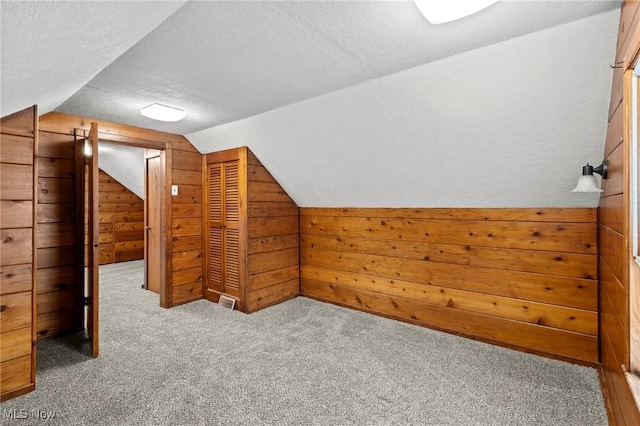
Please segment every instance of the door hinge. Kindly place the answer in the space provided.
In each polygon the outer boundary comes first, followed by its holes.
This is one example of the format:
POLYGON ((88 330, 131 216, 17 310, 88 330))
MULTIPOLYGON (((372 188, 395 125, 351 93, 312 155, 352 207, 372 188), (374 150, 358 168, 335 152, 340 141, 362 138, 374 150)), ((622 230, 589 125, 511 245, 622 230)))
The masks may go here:
POLYGON ((89 306, 89 298, 87 297, 83 297, 83 302, 84 306, 89 306))

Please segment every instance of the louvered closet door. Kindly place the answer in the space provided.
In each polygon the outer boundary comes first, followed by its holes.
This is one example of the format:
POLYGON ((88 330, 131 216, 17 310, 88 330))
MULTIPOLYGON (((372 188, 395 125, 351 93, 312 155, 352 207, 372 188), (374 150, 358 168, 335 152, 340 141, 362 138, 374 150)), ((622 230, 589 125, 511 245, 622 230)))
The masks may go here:
POLYGON ((222 229, 223 225, 222 192, 222 164, 213 164, 208 167, 209 181, 209 245, 208 249, 209 257, 209 273, 207 287, 213 291, 223 292, 223 234, 222 229))
POLYGON ((240 266, 239 243, 239 184, 238 161, 231 162, 223 163, 224 177, 224 190, 223 194, 224 206, 223 213, 224 217, 223 234, 224 258, 224 292, 240 298, 240 266))
POLYGON ((229 294, 240 298, 240 266, 239 243, 239 189, 238 160, 224 163, 213 164, 208 166, 209 180, 209 266, 208 289, 229 294))

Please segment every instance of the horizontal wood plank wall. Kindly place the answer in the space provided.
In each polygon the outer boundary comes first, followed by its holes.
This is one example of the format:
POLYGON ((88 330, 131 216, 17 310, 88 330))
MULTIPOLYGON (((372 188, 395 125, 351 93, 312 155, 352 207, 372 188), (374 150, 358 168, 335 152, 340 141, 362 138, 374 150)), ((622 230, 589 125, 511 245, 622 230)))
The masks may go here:
POLYGON ((401 320, 527 351, 588 364, 598 363, 597 274, 596 209, 333 209, 301 208, 300 213, 301 293, 306 296, 401 320))
POLYGON ((248 150, 247 180, 248 190, 248 225, 247 266, 248 275, 247 284, 247 312, 253 312, 297 296, 300 290, 299 271, 299 230, 298 207, 250 150, 248 150))
MULTIPOLYGON (((99 260, 100 264, 107 264, 135 260, 144 259, 144 201, 115 179, 102 170, 99 170, 99 246, 100 255, 99 260)), ((86 231, 86 227, 88 223, 88 216, 85 214, 85 254, 88 253, 86 231)), ((85 255, 85 265, 88 263, 85 255)))
POLYGON ((0 402, 33 390, 35 383, 35 298, 35 285, 34 262, 36 257, 34 247, 34 172, 37 168, 36 154, 37 150, 37 108, 33 107, 18 113, 2 118, 0 140, 0 181, 2 187, 0 191, 0 338, 0 402))
POLYGON ((629 213, 629 163, 631 104, 631 70, 624 72, 631 66, 640 46, 640 21, 639 2, 626 1, 622 7, 616 56, 616 65, 613 80, 604 157, 609 163, 609 178, 603 181, 599 209, 600 335, 600 350, 602 369, 602 383, 609 414, 610 423, 616 425, 640 425, 640 415, 623 372, 630 369, 630 304, 629 213))
POLYGON ((76 242, 75 225, 76 221, 75 204, 76 167, 75 162, 75 141, 73 136, 40 131, 38 160, 40 165, 38 175, 38 208, 36 213, 38 224, 38 247, 37 326, 37 335, 39 340, 82 329, 84 320, 82 306, 83 286, 75 274, 76 264, 75 250, 76 242))
MULTIPOLYGON (((166 282, 165 294, 160 295, 162 306, 169 307, 202 298, 202 270, 203 266, 201 209, 202 201, 202 156, 184 136, 108 122, 84 117, 52 112, 40 117, 41 130, 66 135, 73 135, 75 128, 89 130, 92 122, 99 122, 99 139, 135 146, 165 150, 167 159, 167 183, 166 238, 170 243, 164 259, 166 282), (179 185, 179 195, 171 197, 170 185, 179 185)), ((74 200, 75 196, 72 189, 70 195, 56 194, 55 199, 69 199, 74 200)))
POLYGON ((202 208, 203 198, 202 179, 203 157, 200 153, 178 149, 174 149, 172 161, 173 184, 178 186, 178 195, 170 198, 173 220, 172 228, 173 276, 172 299, 174 304, 185 303, 202 298, 203 272, 204 257, 203 246, 203 229, 202 208))

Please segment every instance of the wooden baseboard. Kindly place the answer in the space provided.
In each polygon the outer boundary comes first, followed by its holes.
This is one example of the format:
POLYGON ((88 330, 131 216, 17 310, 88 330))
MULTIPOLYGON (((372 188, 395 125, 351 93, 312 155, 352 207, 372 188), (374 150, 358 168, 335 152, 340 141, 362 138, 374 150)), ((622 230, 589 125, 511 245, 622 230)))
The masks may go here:
POLYGON ((4 393, 0 395, 0 402, 4 402, 35 390, 35 383, 32 383, 17 389, 10 391, 4 393))
POLYGON ((606 410, 609 423, 610 426, 616 426, 615 418, 613 412, 611 398, 606 382, 606 379, 602 365, 599 365, 597 369, 598 369, 602 392, 606 410))

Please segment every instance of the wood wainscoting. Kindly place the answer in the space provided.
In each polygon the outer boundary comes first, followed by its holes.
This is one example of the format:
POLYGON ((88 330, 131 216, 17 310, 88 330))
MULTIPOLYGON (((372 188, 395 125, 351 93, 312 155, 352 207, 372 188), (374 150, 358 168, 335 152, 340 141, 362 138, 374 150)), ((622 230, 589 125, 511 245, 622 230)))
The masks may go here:
POLYGON ((596 209, 468 209, 300 208, 301 293, 305 296, 525 351, 594 366, 598 361, 597 221, 596 209))
POLYGON ((39 226, 35 222, 35 211, 38 161, 37 160, 37 106, 2 118, 0 125, 0 218, 0 401, 4 401, 31 391, 35 385, 35 307, 36 281, 35 266, 37 259, 35 235, 39 226))
MULTIPOLYGON (((144 201, 138 196, 104 171, 99 169, 99 264, 107 264, 135 260, 144 259, 144 201)), ((85 254, 88 253, 87 239, 85 235, 85 254)), ((85 228, 88 223, 88 216, 85 216, 85 228)), ((87 261, 85 257, 85 266, 87 261)))
POLYGON ((217 303, 221 294, 236 298, 236 309, 246 313, 251 313, 299 295, 299 230, 298 207, 251 151, 246 147, 241 147, 208 154, 204 157, 207 173, 204 180, 208 196, 205 205, 206 225, 208 229, 206 274, 204 296, 217 303))
POLYGON ((36 214, 38 223, 37 308, 37 316, 36 325, 38 340, 69 332, 82 330, 84 326, 83 286, 81 276, 83 265, 79 265, 76 254, 77 240, 80 236, 76 234, 76 167, 75 140, 72 135, 64 135, 40 130, 39 137, 38 160, 40 165, 38 173, 38 206, 36 214))

